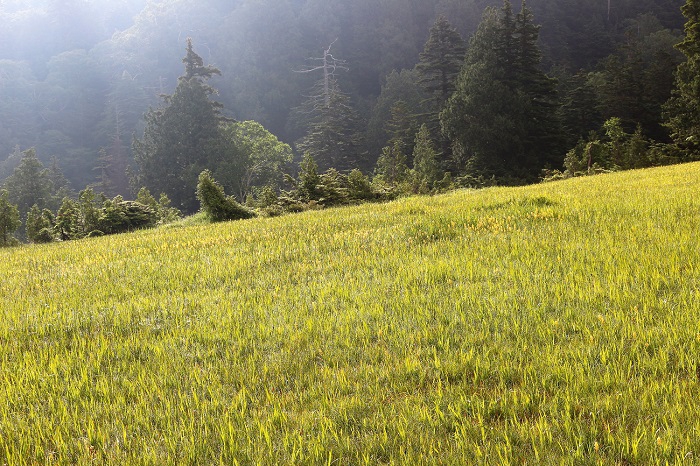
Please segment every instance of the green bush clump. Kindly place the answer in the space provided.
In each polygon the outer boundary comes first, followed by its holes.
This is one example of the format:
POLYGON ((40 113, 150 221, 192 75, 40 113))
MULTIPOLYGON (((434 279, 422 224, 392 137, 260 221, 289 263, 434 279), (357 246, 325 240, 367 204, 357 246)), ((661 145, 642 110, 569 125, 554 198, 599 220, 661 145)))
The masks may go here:
POLYGON ((206 213, 210 220, 215 222, 253 218, 255 214, 237 202, 233 196, 227 196, 224 191, 223 187, 213 178, 209 170, 205 170, 199 176, 196 193, 197 198, 200 202, 202 211, 206 213))

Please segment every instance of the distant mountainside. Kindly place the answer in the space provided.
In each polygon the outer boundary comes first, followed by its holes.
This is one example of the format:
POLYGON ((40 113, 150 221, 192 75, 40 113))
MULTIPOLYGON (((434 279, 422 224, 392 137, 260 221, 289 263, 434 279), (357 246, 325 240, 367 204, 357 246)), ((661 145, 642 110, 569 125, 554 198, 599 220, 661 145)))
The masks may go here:
MULTIPOLYGON (((346 61, 350 70, 339 74, 340 84, 365 122, 382 120, 375 109, 387 77, 393 70, 411 69, 417 62, 436 16, 445 15, 466 40, 475 30, 486 6, 501 6, 497 0, 321 0, 213 0, 207 1, 183 0, 149 1, 141 0, 47 0, 43 1, 6 1, 0 4, 0 117, 0 181, 11 173, 18 159, 18 151, 34 146, 44 162, 55 156, 76 190, 97 180, 101 171, 100 147, 110 152, 123 151, 128 159, 131 135, 142 130, 142 116, 149 106, 159 105, 159 94, 172 92, 182 71, 185 38, 192 36, 196 49, 206 61, 220 68, 223 76, 213 81, 227 115, 242 120, 255 119, 288 143, 294 142, 303 133, 293 109, 301 104, 318 75, 295 73, 335 40, 334 55, 346 61)), ((542 25, 541 40, 545 68, 568 73, 592 69, 637 34, 682 27, 681 0, 617 0, 593 2, 586 0, 530 0, 536 22, 542 25)), ((372 149, 382 140, 367 145, 372 149)))

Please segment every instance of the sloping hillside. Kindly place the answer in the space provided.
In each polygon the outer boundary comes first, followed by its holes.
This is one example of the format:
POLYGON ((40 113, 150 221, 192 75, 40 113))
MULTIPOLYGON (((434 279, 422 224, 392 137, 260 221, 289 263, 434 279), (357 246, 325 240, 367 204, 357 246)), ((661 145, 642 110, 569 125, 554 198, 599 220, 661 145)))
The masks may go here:
POLYGON ((0 379, 0 464, 464 464, 465 460, 480 464, 647 464, 697 462, 700 402, 700 246, 700 163, 570 180, 530 187, 456 192, 444 196, 402 199, 397 202, 214 225, 170 228, 57 244, 0 250, 0 379))

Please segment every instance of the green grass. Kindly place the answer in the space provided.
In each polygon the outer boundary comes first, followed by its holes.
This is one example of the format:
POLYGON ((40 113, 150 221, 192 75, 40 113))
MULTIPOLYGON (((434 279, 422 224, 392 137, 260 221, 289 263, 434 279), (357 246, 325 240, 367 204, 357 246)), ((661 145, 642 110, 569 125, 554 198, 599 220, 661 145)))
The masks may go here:
POLYGON ((0 464, 261 464, 517 464, 700 464, 700 382, 695 370, 700 362, 700 163, 586 178, 515 189, 497 188, 225 224, 181 226, 74 242, 0 250, 0 464))

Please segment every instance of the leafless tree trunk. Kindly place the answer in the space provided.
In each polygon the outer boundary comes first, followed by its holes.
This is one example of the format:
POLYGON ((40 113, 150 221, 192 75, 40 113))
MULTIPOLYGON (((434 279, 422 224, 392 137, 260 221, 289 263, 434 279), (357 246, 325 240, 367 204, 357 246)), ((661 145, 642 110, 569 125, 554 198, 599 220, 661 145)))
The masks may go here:
POLYGON ((323 71, 323 94, 324 104, 327 108, 330 106, 331 88, 331 81, 335 78, 335 74, 338 69, 341 69, 347 71, 348 69, 346 61, 335 58, 331 53, 331 49, 337 40, 336 38, 324 51, 323 57, 319 58, 309 58, 309 61, 322 63, 316 65, 312 65, 295 72, 302 73, 309 73, 321 70, 323 71))

